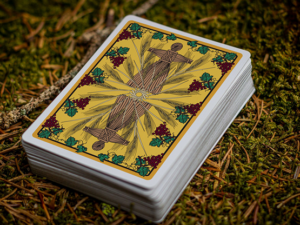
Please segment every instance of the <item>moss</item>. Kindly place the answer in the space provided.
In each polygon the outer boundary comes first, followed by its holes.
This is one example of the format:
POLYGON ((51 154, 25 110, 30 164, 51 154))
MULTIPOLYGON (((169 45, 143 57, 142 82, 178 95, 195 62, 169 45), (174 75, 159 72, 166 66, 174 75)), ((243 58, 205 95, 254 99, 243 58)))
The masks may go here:
MULTIPOLYGON (((189 194, 182 195, 166 219, 168 222, 176 214, 174 223, 191 224, 199 223, 214 224, 251 224, 256 220, 258 224, 300 224, 300 197, 295 197, 279 208, 279 203, 298 193, 300 185, 299 179, 292 179, 296 169, 299 165, 300 97, 300 27, 299 4, 296 0, 288 1, 265 0, 261 1, 183 1, 160 1, 143 16, 153 21, 213 40, 247 50, 251 53, 253 70, 252 75, 257 91, 259 106, 252 98, 237 117, 246 121, 242 122, 234 121, 216 148, 219 152, 212 153, 210 159, 217 163, 222 160, 232 143, 234 144, 230 158, 230 162, 221 182, 212 176, 218 176, 225 170, 227 159, 218 173, 210 169, 208 164, 203 164, 207 169, 201 169, 189 185, 189 194), (248 210, 255 200, 259 202, 248 215, 248 210), (217 16, 199 24, 198 19, 217 16), (264 108, 257 124, 257 118, 262 103, 264 108), (256 127, 248 138, 256 123, 256 127), (249 157, 249 164, 246 151, 249 157)), ((75 40, 88 28, 92 27, 99 19, 101 10, 104 6, 103 2, 87 0, 80 8, 77 14, 87 12, 84 16, 75 21, 69 18, 60 29, 54 29, 64 13, 74 10, 79 1, 51 1, 41 0, 17 1, 5 0, 0 3, 0 92, 3 86, 3 91, 0 95, 0 111, 8 111, 25 103, 40 93, 56 79, 61 77, 65 69, 69 70, 76 65, 84 55, 88 45, 77 43, 70 55, 63 55, 69 47, 68 41, 75 40), (25 38, 30 33, 28 23, 34 31, 44 18, 45 22, 40 32, 30 39, 25 38), (56 71, 41 68, 46 64, 56 64, 64 66, 56 71), (75 31, 72 35, 53 42, 53 37, 58 37, 71 31, 75 31), (56 76, 49 76, 49 71, 56 76)), ((63 194, 56 198, 57 207, 47 210, 55 223, 88 224, 83 218, 87 217, 97 224, 106 224, 95 208, 95 202, 101 207, 101 202, 90 198, 74 211, 82 221, 78 222, 66 206, 62 212, 54 216, 65 197, 72 207, 86 196, 70 190, 67 198, 63 194)), ((16 158, 22 173, 29 173, 26 156, 22 148, 1 155, 0 177, 8 180, 21 175, 15 164, 16 158)), ((124 1, 110 0, 108 8, 114 8, 116 19, 129 14, 144 1, 124 1)), ((126 215, 125 221, 130 224, 150 224, 121 210, 113 217, 113 211, 106 214, 110 222, 115 221, 126 215)), ((42 177, 29 175, 15 183, 30 189, 35 182, 51 183, 42 177)), ((30 199, 28 205, 21 203, 19 207, 24 207, 32 213, 45 216, 44 209, 33 207, 40 202, 30 199)), ((19 140, 21 133, 14 137, 5 139, 0 145, 0 151, 10 148, 19 140)), ((0 205, 0 216, 10 224, 14 224, 17 218, 8 213, 4 207, 0 205)), ((0 180, 0 199, 13 191, 13 187, 0 180)), ((8 199, 28 199, 27 193, 19 190, 8 199)), ((49 102, 28 116, 36 119, 49 102)), ((53 195, 63 189, 59 185, 59 189, 39 189, 53 195)), ((22 127, 27 128, 32 122, 24 121, 22 127)), ((107 10, 103 14, 106 19, 107 10)))

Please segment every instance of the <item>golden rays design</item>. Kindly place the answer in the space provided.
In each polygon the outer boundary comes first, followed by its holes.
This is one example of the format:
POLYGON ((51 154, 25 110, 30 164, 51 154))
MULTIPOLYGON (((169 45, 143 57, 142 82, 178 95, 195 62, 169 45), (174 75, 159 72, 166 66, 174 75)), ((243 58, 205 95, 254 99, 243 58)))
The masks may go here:
POLYGON ((216 67, 210 67, 204 68, 204 66, 210 59, 210 52, 194 61, 192 58, 192 54, 189 49, 183 56, 177 52, 182 49, 182 44, 174 42, 170 50, 165 50, 161 49, 163 45, 157 45, 153 48, 150 47, 152 39, 150 35, 143 37, 140 41, 140 49, 138 49, 134 40, 132 40, 134 48, 131 53, 138 55, 138 60, 133 60, 130 55, 123 63, 124 71, 119 68, 113 68, 107 64, 103 67, 108 76, 103 83, 93 85, 100 90, 80 94, 81 97, 91 97, 91 103, 83 113, 86 117, 61 122, 64 123, 77 122, 68 127, 64 133, 66 137, 75 132, 83 129, 83 138, 86 142, 92 136, 98 137, 99 141, 98 145, 93 145, 93 150, 101 150, 106 142, 111 142, 115 143, 113 146, 114 150, 126 147, 125 158, 125 162, 130 162, 135 159, 139 145, 143 150, 145 155, 151 155, 144 146, 149 143, 143 143, 141 132, 146 132, 150 136, 154 131, 156 126, 155 121, 160 123, 164 122, 173 127, 177 126, 175 118, 172 114, 176 106, 182 106, 187 104, 186 97, 193 96, 198 92, 192 93, 187 92, 188 87, 182 88, 189 82, 197 76, 192 73, 204 70, 208 70, 216 67), (116 95, 112 95, 115 91, 116 95))

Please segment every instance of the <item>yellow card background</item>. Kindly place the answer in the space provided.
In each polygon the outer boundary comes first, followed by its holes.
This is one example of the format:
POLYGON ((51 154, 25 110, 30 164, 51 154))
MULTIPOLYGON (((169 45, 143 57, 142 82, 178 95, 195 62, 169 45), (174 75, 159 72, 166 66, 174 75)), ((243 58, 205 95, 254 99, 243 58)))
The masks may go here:
MULTIPOLYGON (((95 60, 77 83, 61 101, 53 111, 35 132, 34 136, 48 142, 74 152, 78 150, 77 146, 81 145, 85 147, 87 151, 77 153, 84 156, 106 164, 135 175, 145 179, 151 179, 190 126, 203 109, 209 100, 241 58, 241 54, 232 51, 236 56, 232 61, 234 64, 228 72, 223 76, 215 60, 219 56, 224 58, 228 51, 206 43, 196 42, 197 47, 193 47, 190 39, 174 34, 177 40, 169 40, 172 34, 143 24, 138 24, 140 27, 138 31, 132 31, 131 27, 135 22, 132 21, 127 23, 102 54, 95 60), (130 55, 134 65, 134 75, 138 74, 141 66, 141 60, 143 61, 151 52, 147 50, 142 58, 139 56, 144 40, 160 32, 164 35, 161 39, 151 39, 150 47, 166 50, 170 50, 173 43, 181 43, 184 47, 177 53, 184 56, 189 52, 189 57, 193 62, 209 53, 209 58, 208 62, 194 70, 184 73, 189 75, 188 79, 183 80, 178 83, 163 85, 162 92, 156 95, 149 93, 144 100, 154 106, 159 107, 168 112, 169 116, 172 116, 176 123, 174 127, 167 123, 165 123, 171 134, 176 140, 169 143, 162 143, 159 147, 150 145, 151 141, 157 136, 147 134, 144 122, 144 115, 137 121, 132 135, 126 141, 133 142, 134 134, 138 132, 138 144, 135 156, 128 160, 124 158, 121 163, 113 163, 113 156, 124 156, 128 146, 121 145, 115 150, 116 143, 107 142, 102 150, 98 151, 93 150, 92 146, 98 139, 91 135, 85 140, 86 133, 82 128, 90 125, 95 119, 85 124, 71 133, 67 132, 74 124, 92 117, 97 118, 98 114, 87 113, 98 106, 113 105, 117 96, 122 95, 130 96, 139 91, 127 85, 129 78, 123 64, 115 68, 115 70, 124 82, 119 82, 110 75, 105 68, 106 65, 113 66, 109 57, 104 55, 114 50, 116 51, 121 48, 129 48, 128 52, 122 56, 129 58, 130 55), (171 94, 163 93, 168 90, 188 89, 190 84, 195 80, 201 82, 200 78, 203 73, 207 73, 214 77, 210 80, 215 84, 213 90, 206 89, 195 91, 185 95, 171 94), (189 118, 186 123, 182 123, 175 119, 177 116, 175 107, 162 101, 167 99, 180 102, 183 106, 202 102, 202 106, 196 116, 186 113, 189 118), (65 101, 68 99, 72 100, 95 95, 96 94, 115 96, 115 98, 100 99, 92 98, 84 110, 77 108, 76 114, 71 117, 66 113, 65 101), (83 77, 87 74, 91 77, 94 77, 93 72, 95 68, 99 68, 104 71, 102 75, 104 80, 104 84, 108 84, 117 89, 117 91, 101 87, 101 83, 82 86, 77 88, 83 77), (43 129, 43 125, 49 117, 55 114, 60 127, 65 128, 56 135, 52 134, 47 138, 41 138, 39 135, 43 129), (155 169, 146 162, 142 165, 137 165, 136 157, 142 158, 160 155, 164 154, 160 164, 155 169), (125 40, 116 41, 122 31, 126 30, 132 34, 140 32, 141 38, 133 38, 125 40), (66 140, 72 136, 78 142, 73 146, 66 146, 66 140), (201 54, 197 49, 206 45, 209 49, 205 54, 201 54), (140 174, 139 170, 141 166, 148 167, 147 174, 140 174), (100 153, 109 157, 101 162, 98 157, 100 153)), ((149 112, 157 128, 164 120, 154 107, 150 107, 149 112)), ((96 127, 101 129, 105 128, 109 113, 107 113, 102 120, 96 127)), ((169 65, 171 66, 169 77, 173 75, 180 63, 173 62, 169 65)), ((193 64, 185 63, 183 69, 187 68, 193 64)), ((157 62, 160 58, 155 56, 153 62, 157 62)), ((123 128, 117 132, 121 137, 123 128)))

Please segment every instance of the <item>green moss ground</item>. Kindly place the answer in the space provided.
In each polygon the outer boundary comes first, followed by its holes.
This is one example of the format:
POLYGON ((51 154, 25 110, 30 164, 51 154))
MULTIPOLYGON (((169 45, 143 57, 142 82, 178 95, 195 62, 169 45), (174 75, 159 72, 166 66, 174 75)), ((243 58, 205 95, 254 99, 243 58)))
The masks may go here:
MULTIPOLYGON (((226 1, 214 1, 170 0, 161 1, 149 10, 143 17, 156 22, 203 37, 247 50, 251 53, 253 70, 252 75, 257 91, 228 130, 210 157, 189 185, 163 223, 167 224, 300 224, 300 179, 293 179, 296 170, 300 163, 300 100, 300 3, 296 1, 254 1, 248 0, 226 1), (220 163, 233 143, 232 150, 220 168, 210 161, 220 163), (198 21, 204 18, 209 18, 202 22, 198 21)), ((129 14, 144 1, 107 1, 107 8, 104 1, 86 0, 75 15, 83 15, 75 21, 68 19, 61 28, 57 25, 62 16, 75 9, 78 1, 63 1, 30 0, 26 1, 2 0, 0 4, 0 111, 9 111, 28 102, 31 98, 35 97, 54 81, 77 64, 86 52, 88 46, 77 41, 85 30, 95 25, 103 15, 106 19, 108 9, 114 9, 115 20, 129 14), (31 29, 35 30, 44 18, 45 22, 41 30, 32 38, 28 38, 31 29), (58 65, 57 70, 44 68, 45 63, 58 65), (70 47, 72 42, 76 43, 75 48, 70 47), (60 36, 59 40, 52 39, 60 36)), ((151 223, 90 198, 84 201, 73 213, 70 209, 86 196, 52 183, 44 178, 31 175, 25 152, 18 142, 22 133, 50 102, 47 102, 29 115, 29 119, 13 126, 11 130, 0 130, 0 200, 0 224, 29 224, 44 220, 44 224, 105 224, 116 220, 115 224, 146 224, 151 223), (47 222, 47 215, 38 195, 29 196, 27 190, 40 190, 51 220, 47 222), (3 135, 18 130, 17 134, 7 137, 3 135), (26 210, 31 216, 26 215, 22 210, 26 210)))

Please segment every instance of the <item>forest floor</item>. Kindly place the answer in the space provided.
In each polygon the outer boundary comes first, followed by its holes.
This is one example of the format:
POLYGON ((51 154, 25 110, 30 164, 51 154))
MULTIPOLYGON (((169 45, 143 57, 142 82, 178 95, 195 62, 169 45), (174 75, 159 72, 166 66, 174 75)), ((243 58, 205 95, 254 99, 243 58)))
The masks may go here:
MULTIPOLYGON (((244 107, 201 168, 176 203, 162 224, 300 224, 300 88, 300 2, 295 0, 287 1, 266 0, 260 1, 245 0, 221 1, 168 0, 160 1, 143 14, 144 18, 203 37, 247 50, 251 53, 253 70, 252 75, 257 91, 244 107)), ((103 1, 89 0, 60 1, 32 0, 25 1, 9 0, 2 0, 0 4, 0 112, 8 112, 28 103, 33 98, 37 97, 79 63, 86 53, 88 46, 81 38, 90 32, 103 29, 129 14, 144 2, 139 0, 127 1, 107 0, 103 1)), ((40 177, 32 174, 21 142, 21 135, 56 96, 52 96, 16 123, 0 129, 0 224, 151 224, 151 222, 138 218, 134 215, 40 177)))

